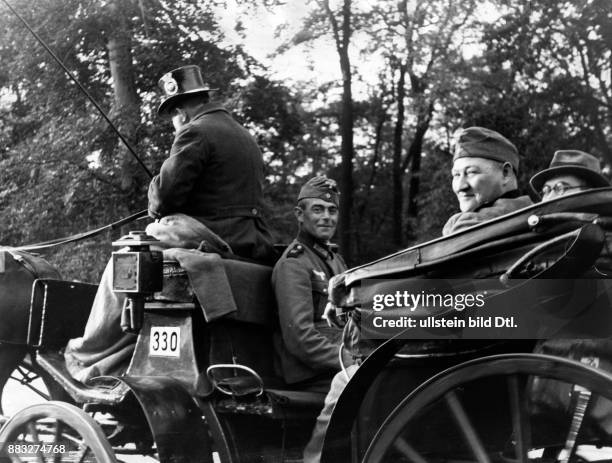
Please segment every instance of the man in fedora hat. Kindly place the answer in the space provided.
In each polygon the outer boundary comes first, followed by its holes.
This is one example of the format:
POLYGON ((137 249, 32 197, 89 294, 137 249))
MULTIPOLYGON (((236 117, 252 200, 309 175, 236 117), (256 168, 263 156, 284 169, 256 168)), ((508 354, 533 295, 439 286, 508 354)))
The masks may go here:
POLYGON ((549 168, 539 172, 530 179, 530 184, 534 192, 540 196, 543 202, 548 201, 564 195, 592 188, 607 187, 611 184, 602 174, 599 160, 591 154, 578 150, 559 150, 554 153, 549 168))
POLYGON ((152 179, 148 194, 150 215, 155 218, 181 213, 193 217, 208 227, 228 243, 234 254, 263 263, 272 264, 276 258, 270 232, 263 218, 263 157, 252 135, 232 118, 228 111, 220 105, 209 101, 210 87, 204 84, 199 66, 189 65, 170 71, 161 77, 159 84, 164 93, 164 99, 158 109, 158 114, 162 117, 171 119, 176 131, 175 137, 169 156, 162 165, 159 174, 152 179))
POLYGON ((447 235, 463 229, 533 204, 528 196, 521 196, 517 187, 517 177, 519 166, 519 156, 516 147, 502 135, 492 130, 480 127, 471 127, 459 131, 453 157, 452 178, 452 188, 458 199, 461 212, 454 215, 448 220, 443 229, 443 235, 447 235))

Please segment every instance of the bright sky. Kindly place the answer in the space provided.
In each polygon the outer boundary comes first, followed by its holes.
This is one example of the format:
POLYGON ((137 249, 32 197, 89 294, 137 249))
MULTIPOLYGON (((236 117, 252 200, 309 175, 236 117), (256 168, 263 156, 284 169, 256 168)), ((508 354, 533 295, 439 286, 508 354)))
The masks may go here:
MULTIPOLYGON (((286 5, 275 8, 274 13, 263 9, 246 11, 245 6, 234 0, 227 0, 226 8, 218 11, 220 21, 229 43, 242 43, 250 54, 269 67, 275 77, 289 85, 296 81, 313 81, 319 83, 338 81, 341 77, 337 52, 330 36, 327 40, 318 40, 314 46, 309 48, 302 46, 289 48, 283 55, 271 56, 279 46, 299 32, 309 8, 309 1, 289 1, 286 5), (244 18, 245 40, 235 32, 236 18, 244 18), (280 25, 286 25, 280 37, 276 36, 280 25)), ((353 50, 351 60, 352 66, 359 66, 360 72, 367 81, 375 82, 377 70, 382 66, 382 58, 375 56, 369 56, 366 64, 353 50)), ((489 2, 479 4, 477 15, 480 20, 488 22, 495 21, 501 13, 489 2)), ((464 54, 468 57, 480 52, 482 46, 470 45, 465 48, 464 54)), ((359 99, 360 87, 356 85, 355 96, 359 99)), ((353 42, 360 40, 358 36, 354 36, 353 42)))
POLYGON ((226 8, 219 12, 221 24, 229 42, 238 43, 243 43, 248 52, 271 69, 274 76, 280 80, 290 81, 301 80, 308 81, 314 79, 322 82, 339 79, 340 73, 336 51, 331 42, 318 44, 313 50, 308 50, 303 46, 291 48, 280 56, 271 57, 280 45, 298 32, 308 11, 307 2, 294 1, 289 4, 276 8, 273 13, 261 9, 254 13, 251 9, 245 16, 245 7, 237 4, 236 0, 228 0, 226 8), (241 38, 234 30, 237 17, 246 18, 244 22, 246 41, 241 38), (277 29, 284 24, 288 25, 279 38, 277 34, 277 29))

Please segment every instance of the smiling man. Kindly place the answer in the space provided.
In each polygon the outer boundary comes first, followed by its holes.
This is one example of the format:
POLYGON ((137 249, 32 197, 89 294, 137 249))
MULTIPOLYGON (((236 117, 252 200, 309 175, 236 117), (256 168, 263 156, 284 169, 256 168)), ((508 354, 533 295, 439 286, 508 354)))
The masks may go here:
POLYGON ((292 242, 274 267, 272 281, 277 300, 280 325, 280 332, 274 341, 280 358, 280 370, 287 384, 299 384, 304 388, 314 385, 326 391, 333 375, 340 370, 339 355, 341 330, 328 327, 322 317, 327 300, 328 282, 331 277, 346 270, 345 261, 328 245, 335 232, 338 218, 339 193, 334 180, 319 176, 308 181, 300 190, 295 211, 299 229, 297 238, 292 242))
POLYGON ((452 188, 457 197, 461 211, 450 218, 443 228, 443 235, 447 235, 463 229, 533 204, 528 196, 521 196, 517 187, 517 176, 519 165, 518 151, 514 145, 499 133, 482 127, 469 127, 459 133, 453 158, 452 177, 452 188))

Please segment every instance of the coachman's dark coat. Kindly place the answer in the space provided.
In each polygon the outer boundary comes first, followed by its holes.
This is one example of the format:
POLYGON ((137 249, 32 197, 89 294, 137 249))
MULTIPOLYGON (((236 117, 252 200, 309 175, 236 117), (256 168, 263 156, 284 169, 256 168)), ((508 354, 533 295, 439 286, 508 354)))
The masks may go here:
POLYGON ((263 157, 255 141, 248 131, 235 121, 222 106, 210 103, 184 127, 176 135, 169 158, 165 160, 158 175, 153 178, 149 187, 149 212, 154 218, 176 213, 182 213, 192 216, 202 222, 226 241, 237 255, 270 264, 274 259, 273 239, 263 218, 263 157))

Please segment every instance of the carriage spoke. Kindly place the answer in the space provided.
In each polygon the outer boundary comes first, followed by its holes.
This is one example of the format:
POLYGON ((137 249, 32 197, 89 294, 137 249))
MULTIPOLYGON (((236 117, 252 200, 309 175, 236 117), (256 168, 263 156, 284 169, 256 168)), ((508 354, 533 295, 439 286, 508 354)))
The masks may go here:
POLYGON ((526 406, 525 397, 522 388, 519 387, 519 379, 517 375, 513 375, 508 378, 509 402, 511 414, 514 443, 515 455, 518 461, 523 462, 528 462, 528 452, 531 445, 530 440, 531 432, 529 419, 526 406))
POLYGON ((460 430, 467 442, 475 457, 479 463, 490 463, 487 453, 482 443, 457 396, 453 391, 449 391, 444 397, 449 408, 460 430))
POLYGON ((573 411, 572 420, 564 448, 563 448, 558 457, 558 460, 562 463, 568 463, 575 450, 576 442, 591 396, 591 391, 585 388, 578 386, 574 386, 573 394, 576 394, 576 403, 573 411))
MULTIPOLYGON (((35 422, 29 422, 27 425, 28 432, 31 436, 33 441, 32 444, 41 445, 40 437, 39 436, 37 427, 35 422)), ((45 461, 43 454, 39 453, 41 452, 39 451, 36 452, 36 457, 39 463, 44 463, 45 461)))
POLYGON ((74 461, 77 463, 81 463, 85 461, 85 457, 89 454, 91 450, 89 446, 84 446, 79 452, 74 461))
POLYGON ((414 463, 428 463, 402 436, 398 436, 393 444, 394 448, 404 456, 410 461, 414 463))
MULTIPOLYGON (((63 433, 63 424, 60 420, 56 420, 56 423, 54 435, 54 444, 57 444, 61 442, 61 438, 63 433)), ((58 463, 61 462, 61 455, 59 454, 55 454, 53 459, 54 463, 58 463)))

